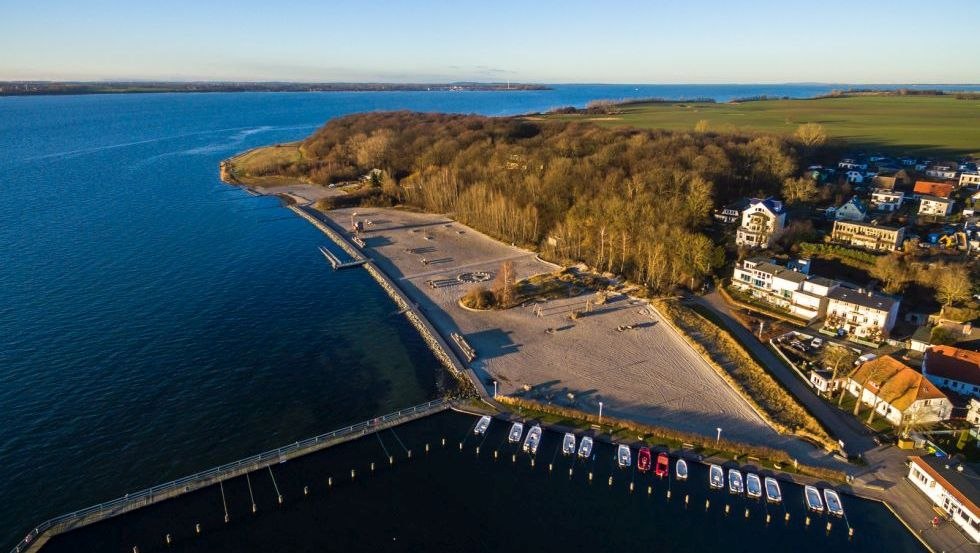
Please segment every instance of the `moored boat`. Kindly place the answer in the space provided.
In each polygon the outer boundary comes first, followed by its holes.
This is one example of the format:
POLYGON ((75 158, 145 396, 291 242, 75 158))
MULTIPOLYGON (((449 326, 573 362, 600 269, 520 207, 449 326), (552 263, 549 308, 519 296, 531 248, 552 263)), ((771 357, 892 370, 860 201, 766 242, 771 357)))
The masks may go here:
POLYGON ((762 495, 762 485, 759 476, 753 473, 746 473, 746 495, 751 498, 760 498, 762 495))
POLYGON ((742 494, 744 491, 744 485, 742 475, 737 469, 731 468, 728 472, 729 483, 728 485, 730 493, 735 494, 742 494))
POLYGON ((774 478, 770 477, 765 477, 765 492, 767 501, 771 503, 781 503, 782 500, 781 491, 778 481, 774 478))
POLYGON ((811 485, 806 485, 804 489, 804 496, 806 505, 809 510, 820 513, 823 512, 824 508, 820 493, 817 488, 811 485))
POLYGON ((669 461, 667 455, 662 452, 658 454, 655 469, 655 473, 657 477, 663 478, 667 476, 669 472, 669 461))
POLYGON ((562 447, 562 451, 564 455, 573 455, 576 450, 576 439, 574 434, 570 433, 565 433, 563 440, 562 447))
POLYGON ((532 454, 536 454, 542 434, 542 430, 540 425, 536 425, 530 429, 524 441, 523 450, 532 454))
POLYGON ((627 468, 631 466, 631 453, 630 448, 626 445, 620 444, 617 449, 617 462, 620 468, 627 468))
POLYGON ((719 465, 711 464, 709 468, 709 484, 712 489, 720 489, 724 487, 724 474, 723 470, 719 465))
POLYGON ((579 447, 578 454, 579 458, 588 459, 591 455, 592 450, 593 446, 593 439, 588 436, 584 436, 581 441, 579 447))
POLYGON ((511 443, 519 443, 523 434, 523 424, 519 422, 513 423, 508 435, 508 441, 511 443))
POLYGON ((675 476, 677 480, 686 480, 688 476, 688 469, 686 461, 683 459, 677 459, 675 466, 675 476))
POLYGON ((481 435, 485 433, 489 426, 491 421, 491 416, 482 416, 476 424, 474 428, 474 435, 481 435))
POLYGON ((651 453, 648 447, 640 447, 637 458, 637 469, 642 473, 649 471, 651 467, 651 453))
POLYGON ((823 494, 826 506, 828 512, 836 516, 843 516, 844 512, 840 498, 836 490, 830 489, 823 489, 823 494))

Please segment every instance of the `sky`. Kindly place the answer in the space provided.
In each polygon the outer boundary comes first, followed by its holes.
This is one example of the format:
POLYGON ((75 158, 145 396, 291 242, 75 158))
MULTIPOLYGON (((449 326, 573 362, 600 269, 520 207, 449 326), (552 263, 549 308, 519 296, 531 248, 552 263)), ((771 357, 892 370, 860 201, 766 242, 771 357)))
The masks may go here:
POLYGON ((466 80, 548 83, 943 83, 980 84, 980 0, 824 0, 817 2, 759 0, 537 1, 486 0, 474 1, 197 0, 0 0, 0 80, 215 80, 333 82, 446 82, 466 80))

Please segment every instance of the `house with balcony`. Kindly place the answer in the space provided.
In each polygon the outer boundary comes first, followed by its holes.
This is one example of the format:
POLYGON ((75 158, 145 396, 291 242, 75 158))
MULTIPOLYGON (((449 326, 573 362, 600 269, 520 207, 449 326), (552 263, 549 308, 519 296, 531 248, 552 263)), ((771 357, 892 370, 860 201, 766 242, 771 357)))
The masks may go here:
POLYGON ((905 229, 901 227, 892 227, 878 224, 874 222, 869 223, 837 220, 834 224, 831 236, 831 241, 843 244, 875 251, 894 251, 900 249, 905 238, 905 229))
POLYGON ((867 216, 867 208, 861 200, 856 195, 835 210, 835 220, 858 221, 864 221, 867 216))
POLYGON ((786 216, 782 202, 771 197, 763 199, 751 199, 747 208, 742 211, 741 223, 736 233, 736 245, 754 248, 768 248, 784 232, 786 221, 786 216))
POLYGON ((924 181, 920 180, 915 183, 913 190, 913 194, 916 198, 920 198, 924 196, 932 196, 942 198, 949 198, 954 189, 953 184, 942 182, 924 181))
POLYGON ((869 291, 836 287, 828 292, 828 300, 824 330, 839 334, 845 334, 849 337, 876 344, 880 343, 886 339, 893 328, 897 318, 900 301, 894 298, 869 291))
POLYGON ((811 322, 825 315, 828 302, 827 294, 840 285, 836 281, 816 276, 809 276, 805 272, 782 266, 762 257, 758 257, 744 260, 737 264, 733 272, 732 286, 741 291, 779 310, 806 321, 811 322))
POLYGON ((918 214, 923 215, 941 217, 946 217, 952 213, 954 203, 953 199, 940 197, 924 195, 920 197, 919 204, 918 214))
POLYGON ((925 352, 922 364, 922 373, 936 386, 962 395, 980 398, 980 352, 976 352, 951 346, 941 345, 936 345, 928 348, 925 352))
POLYGON ((926 456, 915 456, 910 458, 908 480, 928 497, 936 508, 944 512, 950 521, 958 526, 973 543, 980 543, 980 476, 969 466, 946 457, 926 456))
POLYGON ((965 172, 960 175, 958 186, 962 188, 967 187, 976 189, 980 189, 980 173, 972 172, 965 172))
POLYGON ((877 188, 872 193, 870 205, 875 210, 887 212, 895 212, 899 210, 905 198, 904 192, 900 190, 896 190, 887 188, 877 188))
POLYGON ((859 365, 846 379, 845 390, 859 401, 873 409, 895 427, 905 424, 925 424, 948 420, 952 411, 952 404, 946 396, 923 375, 887 354, 859 365))

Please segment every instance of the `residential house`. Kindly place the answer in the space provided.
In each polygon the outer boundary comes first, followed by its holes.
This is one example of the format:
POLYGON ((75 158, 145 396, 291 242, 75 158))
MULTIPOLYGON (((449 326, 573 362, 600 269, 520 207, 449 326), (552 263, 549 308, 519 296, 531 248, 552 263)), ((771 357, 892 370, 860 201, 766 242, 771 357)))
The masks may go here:
POLYGON ((917 165, 918 159, 911 157, 905 156, 900 158, 900 162, 903 166, 910 167, 917 165))
POLYGON ((974 399, 976 398, 971 398, 968 403, 968 410, 967 414, 966 419, 971 424, 980 426, 980 400, 974 399))
POLYGON ((952 212, 954 201, 949 198, 922 195, 920 199, 919 207, 918 211, 919 215, 925 215, 942 217, 946 217, 952 212))
POLYGON ((871 199, 871 207, 879 211, 894 212, 899 210, 904 200, 904 192, 890 188, 878 188, 873 191, 871 199))
POLYGON ((908 480, 928 497, 936 507, 946 513, 950 521, 960 527, 973 543, 980 543, 980 485, 980 476, 970 467, 946 457, 942 458, 934 456, 914 456, 910 458, 908 480))
POLYGON ((875 176, 872 180, 872 185, 878 189, 889 190, 895 190, 897 178, 893 175, 882 175, 880 174, 875 176))
POLYGON ((849 170, 844 173, 846 178, 847 182, 854 184, 859 184, 863 183, 865 179, 865 175, 863 172, 856 170, 849 170))
POLYGON ((741 224, 736 234, 736 244, 740 246, 767 248, 771 246, 785 228, 786 216, 782 202, 771 197, 764 199, 751 199, 748 206, 742 213, 741 224))
POLYGON ((923 375, 888 355, 884 355, 863 363, 854 370, 846 379, 846 389, 849 394, 873 409, 893 425, 932 423, 949 419, 952 409, 952 404, 946 396, 923 375))
POLYGON ((980 208, 980 191, 977 191, 968 198, 964 203, 963 216, 966 217, 973 217, 977 212, 978 208, 980 208))
POLYGON ((928 181, 916 181, 913 190, 914 197, 933 196, 943 198, 948 198, 954 190, 953 184, 928 181))
POLYGON ((925 171, 926 176, 941 179, 957 179, 959 175, 959 164, 954 162, 942 162, 929 166, 925 171))
POLYGON ((838 282, 823 277, 809 276, 804 272, 779 265, 761 257, 744 260, 737 264, 733 272, 732 286, 778 309, 810 322, 825 315, 828 302, 827 296, 830 291, 839 286, 838 282))
POLYGON ((965 187, 980 188, 980 173, 971 173, 965 172, 960 175, 960 178, 958 184, 959 187, 965 187))
POLYGON ((836 287, 828 292, 827 314, 824 329, 836 332, 844 331, 850 337, 880 344, 888 336, 896 321, 900 300, 868 291, 836 287))
POLYGON ((935 345, 926 350, 922 364, 922 373, 937 386, 964 395, 980 398, 980 353, 951 346, 941 345, 935 345))
POLYGON ((874 222, 868 223, 845 221, 837 220, 834 224, 831 236, 832 241, 875 251, 894 251, 900 249, 904 240, 905 229, 901 227, 892 227, 878 224, 874 222))
POLYGON ((867 209, 863 202, 856 196, 853 196, 852 198, 836 209, 835 219, 839 220, 858 221, 863 221, 867 215, 867 209))
POLYGON ((738 223, 741 219, 742 211, 746 209, 749 205, 749 199, 741 199, 724 206, 720 209, 715 209, 713 215, 714 219, 722 223, 729 224, 738 223))
POLYGON ((924 353, 931 345, 932 326, 924 325, 918 326, 909 339, 908 345, 909 351, 924 353))
POLYGON ((836 392, 844 386, 845 380, 841 378, 833 379, 833 369, 825 368, 827 369, 811 370, 809 374, 809 380, 813 388, 824 394, 836 392))
POLYGON ((851 158, 843 158, 838 164, 838 169, 849 170, 866 171, 868 167, 867 163, 861 162, 855 159, 851 158))

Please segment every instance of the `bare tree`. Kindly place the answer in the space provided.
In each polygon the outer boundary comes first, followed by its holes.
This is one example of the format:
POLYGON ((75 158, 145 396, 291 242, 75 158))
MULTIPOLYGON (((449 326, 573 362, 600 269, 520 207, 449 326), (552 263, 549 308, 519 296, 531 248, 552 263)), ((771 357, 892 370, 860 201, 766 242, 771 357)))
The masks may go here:
MULTIPOLYGON (((832 370, 831 382, 836 382, 841 368, 849 367, 854 362, 855 356, 852 350, 848 348, 830 343, 823 351, 821 358, 824 364, 832 370)), ((838 406, 842 404, 843 398, 846 392, 843 387, 839 393, 838 406)))
POLYGON ((512 304, 514 300, 516 280, 512 261, 504 261, 501 265, 493 284, 492 291, 497 301, 498 305, 502 308, 509 308, 512 304))
POLYGON ((805 148, 810 148, 822 145, 827 141, 827 135, 822 125, 813 122, 800 125, 794 135, 805 148))
POLYGON ((792 204, 809 203, 817 196, 817 188, 813 179, 806 177, 790 178, 785 180, 782 186, 782 194, 783 198, 787 203, 792 204))
POLYGON ((937 298, 945 308, 954 303, 968 299, 972 290, 972 284, 968 268, 964 265, 950 265, 942 269, 937 276, 936 282, 937 298))
POLYGON ((891 254, 877 258, 871 272, 872 276, 881 280, 884 284, 884 291, 888 293, 893 294, 901 292, 909 281, 913 279, 913 272, 902 256, 896 253, 891 254))

